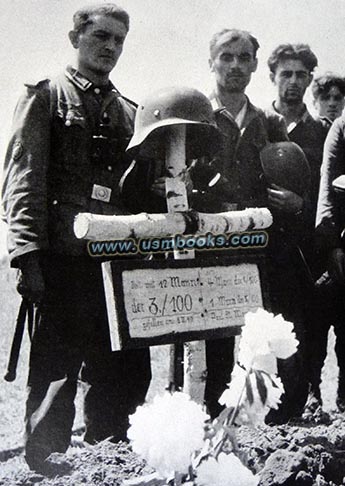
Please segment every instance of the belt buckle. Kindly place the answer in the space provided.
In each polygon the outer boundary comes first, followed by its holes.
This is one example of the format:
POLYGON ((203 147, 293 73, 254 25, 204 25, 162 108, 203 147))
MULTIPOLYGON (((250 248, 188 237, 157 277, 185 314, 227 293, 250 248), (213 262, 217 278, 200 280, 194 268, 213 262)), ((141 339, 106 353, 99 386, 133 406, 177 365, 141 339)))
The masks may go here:
POLYGON ((108 187, 96 184, 94 184, 92 190, 91 198, 97 200, 104 202, 110 202, 112 190, 108 187))

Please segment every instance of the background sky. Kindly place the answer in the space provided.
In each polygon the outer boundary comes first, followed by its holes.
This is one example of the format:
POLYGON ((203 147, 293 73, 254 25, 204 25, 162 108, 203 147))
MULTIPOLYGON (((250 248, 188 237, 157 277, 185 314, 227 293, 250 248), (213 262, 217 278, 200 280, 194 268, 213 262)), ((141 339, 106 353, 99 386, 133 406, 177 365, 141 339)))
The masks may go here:
MULTIPOLYGON (((267 106, 274 97, 274 90, 269 79, 266 61, 272 51, 278 44, 288 42, 303 42, 309 44, 319 59, 319 71, 331 70, 345 75, 345 0, 118 0, 119 4, 127 10, 131 17, 131 25, 122 56, 111 77, 112 81, 123 94, 137 101, 149 93, 163 86, 185 85, 195 87, 208 94, 212 87, 212 80, 208 66, 208 46, 210 37, 221 28, 237 28, 248 30, 258 38, 261 47, 258 52, 259 66, 247 91, 253 103, 259 106, 267 106)), ((80 7, 90 2, 79 0, 1 0, 0 19, 1 40, 0 45, 0 144, 1 168, 14 106, 25 82, 35 82, 57 74, 68 62, 73 64, 74 52, 66 35, 72 27, 72 15, 80 7)), ((0 255, 5 252, 5 240, 6 226, 2 223, 0 227, 0 255)), ((307 99, 310 106, 310 94, 307 99)))

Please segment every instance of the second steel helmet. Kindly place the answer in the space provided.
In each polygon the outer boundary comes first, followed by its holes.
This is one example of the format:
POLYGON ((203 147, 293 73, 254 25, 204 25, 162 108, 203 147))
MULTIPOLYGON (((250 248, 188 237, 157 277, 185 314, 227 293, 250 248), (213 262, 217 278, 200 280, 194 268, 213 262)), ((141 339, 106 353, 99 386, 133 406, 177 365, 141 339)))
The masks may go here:
POLYGON ((275 184, 296 193, 302 197, 310 184, 311 174, 309 164, 303 151, 296 143, 287 141, 268 144, 260 153, 261 164, 265 178, 268 184, 275 184))
POLYGON ((134 134, 128 146, 127 150, 135 153, 139 152, 151 157, 160 157, 164 156, 165 145, 164 144, 165 136, 168 132, 169 127, 179 125, 186 125, 186 150, 187 158, 194 158, 206 155, 212 155, 219 150, 222 145, 223 138, 215 123, 211 104, 207 97, 196 89, 185 87, 171 87, 161 89, 151 94, 139 105, 136 115, 135 121, 134 134))

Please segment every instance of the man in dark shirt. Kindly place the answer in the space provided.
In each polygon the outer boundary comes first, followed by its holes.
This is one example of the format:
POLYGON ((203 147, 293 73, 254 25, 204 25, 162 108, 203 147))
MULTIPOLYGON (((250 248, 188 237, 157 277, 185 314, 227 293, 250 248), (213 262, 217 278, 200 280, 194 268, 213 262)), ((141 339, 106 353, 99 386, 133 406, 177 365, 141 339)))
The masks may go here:
MULTIPOLYGON (((303 340, 303 327, 302 304, 297 290, 302 284, 296 276, 296 267, 300 264, 293 234, 304 225, 303 197, 283 187, 275 185, 268 186, 264 179, 260 159, 260 151, 270 143, 288 140, 284 118, 278 114, 262 110, 252 105, 245 92, 258 63, 257 52, 259 45, 257 39, 248 32, 234 29, 224 29, 213 36, 210 43, 210 55, 209 64, 215 78, 215 88, 210 97, 214 110, 216 123, 224 136, 225 142, 224 148, 211 160, 201 160, 196 163, 192 175, 196 192, 192 207, 207 212, 242 209, 247 207, 268 206, 273 212, 273 225, 270 231, 270 241, 267 252, 269 262, 268 276, 272 309, 276 313, 282 313, 285 318, 294 322, 298 339, 303 340)), ((285 364, 280 363, 280 371, 285 389, 285 396, 278 412, 271 413, 267 420, 277 422, 283 422, 301 413, 307 395, 301 355, 297 354, 285 364)), ((233 366, 233 345, 230 338, 221 343, 216 340, 207 342, 207 366, 209 379, 206 386, 206 400, 212 415, 218 410, 216 397, 224 386, 233 366)))
MULTIPOLYGON (((264 179, 260 156, 261 151, 271 143, 288 141, 284 119, 276 113, 266 112, 254 106, 245 94, 246 89, 257 66, 257 52, 259 45, 257 39, 248 32, 234 29, 224 29, 211 37, 209 65, 215 77, 215 87, 210 99, 214 109, 215 121, 224 138, 224 146, 213 158, 205 157, 194 161, 188 169, 195 189, 190 196, 190 205, 193 209, 210 213, 243 209, 247 207, 270 207, 273 213, 273 226, 270 230, 268 250, 269 267, 266 285, 270 285, 271 311, 283 314, 285 318, 293 322, 299 339, 303 333, 302 298, 301 282, 296 270, 300 263, 294 237, 304 225, 303 197, 285 188, 276 185, 268 186, 264 179)), ((206 341, 206 357, 207 373, 205 395, 205 403, 212 418, 216 417, 222 408, 217 401, 229 381, 234 362, 234 337, 206 341)), ((158 160, 151 164, 135 164, 126 179, 123 189, 129 196, 136 187, 141 193, 136 202, 150 212, 166 211, 164 196, 164 174, 156 170, 161 165, 158 160)), ((285 397, 278 412, 270 415, 269 420, 273 422, 283 422, 301 413, 307 394, 301 356, 299 352, 284 365, 280 362, 280 370, 285 388, 285 397)), ((231 253, 223 250, 217 257, 221 258, 231 253)), ((131 209, 135 212, 141 209, 134 205, 131 209)), ((307 177, 304 185, 307 193, 308 183, 307 177)), ((214 256, 216 252, 206 252, 214 256)))
MULTIPOLYGON (((310 379, 312 395, 320 400, 320 392, 321 372, 327 353, 327 344, 329 327, 333 324, 336 337, 335 350, 339 368, 339 377, 336 403, 341 411, 345 411, 345 361, 344 357, 345 341, 344 323, 345 307, 343 295, 343 284, 329 274, 327 269, 321 276, 316 283, 317 300, 318 304, 312 329, 310 352, 308 358, 310 365, 311 379, 310 379)), ((330 128, 335 119, 341 116, 345 102, 345 78, 330 72, 328 72, 315 78, 311 87, 314 105, 318 115, 325 125, 330 128)), ((334 142, 334 135, 326 145, 324 153, 324 167, 328 165, 334 145, 336 148, 335 153, 338 154, 338 148, 334 142)), ((328 246, 320 245, 319 252, 324 269, 328 268, 328 246)), ((308 402, 312 407, 312 398, 308 402)), ((324 203, 321 198, 319 203, 324 203)), ((332 160, 332 171, 334 163, 332 160)), ((322 224, 320 229, 322 234, 322 224)))
POLYGON ((307 44, 284 44, 278 46, 272 53, 268 60, 268 64, 270 71, 270 78, 277 90, 277 97, 272 106, 272 110, 282 115, 286 122, 289 139, 299 145, 303 150, 308 160, 310 166, 312 179, 311 188, 311 208, 310 216, 311 226, 314 227, 317 200, 324 140, 327 134, 327 127, 319 120, 315 120, 309 112, 304 102, 305 93, 313 78, 313 72, 318 62, 316 57, 307 44))
MULTIPOLYGON (((315 251, 314 229, 318 194, 319 190, 320 174, 324 142, 329 128, 329 124, 320 119, 314 119, 309 112, 304 102, 304 98, 306 91, 313 79, 313 72, 318 63, 317 58, 308 45, 304 44, 281 44, 274 50, 268 60, 268 64, 270 71, 270 78, 277 90, 277 96, 272 105, 272 110, 283 115, 286 122, 289 138, 302 148, 308 160, 311 172, 311 187, 310 198, 306 203, 305 212, 307 216, 306 226, 304 230, 304 237, 300 247, 310 270, 311 282, 317 280, 323 272, 322 263, 315 251)), ((320 338, 318 331, 323 325, 320 319, 321 313, 319 296, 311 285, 305 293, 306 301, 306 313, 308 317, 308 323, 306 327, 307 337, 306 362, 308 369, 311 392, 308 400, 307 409, 315 410, 321 403, 320 388, 320 370, 316 371, 320 366, 314 366, 312 357, 320 338)))

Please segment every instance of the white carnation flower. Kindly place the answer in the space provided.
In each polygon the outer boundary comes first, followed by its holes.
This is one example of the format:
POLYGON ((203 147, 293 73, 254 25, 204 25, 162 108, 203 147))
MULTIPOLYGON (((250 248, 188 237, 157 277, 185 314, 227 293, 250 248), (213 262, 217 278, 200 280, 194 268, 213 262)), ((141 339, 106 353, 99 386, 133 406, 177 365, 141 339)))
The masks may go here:
POLYGON ((280 315, 276 316, 260 308, 254 313, 249 311, 245 316, 245 325, 242 329, 238 360, 247 369, 259 369, 270 374, 277 373, 277 367, 274 358, 286 359, 296 352, 298 345, 298 341, 293 330, 293 324, 287 321, 280 315))
POLYGON ((261 349, 254 350, 247 341, 241 338, 240 345, 239 349, 240 349, 238 360, 247 370, 254 369, 260 370, 264 371, 269 374, 275 374, 278 372, 277 363, 277 359, 275 354, 269 350, 267 341, 265 341, 265 349, 262 345, 261 349))
POLYGON ((249 373, 244 369, 237 365, 235 365, 232 375, 231 381, 228 389, 224 391, 219 400, 219 403, 228 407, 238 408, 238 414, 236 419, 236 423, 256 426, 264 423, 264 419, 271 408, 277 409, 280 402, 281 395, 285 392, 281 379, 273 375, 268 375, 259 371, 249 373))
POLYGON ((261 397, 258 396, 257 382, 251 379, 252 390, 253 390, 254 401, 251 404, 247 399, 244 403, 243 406, 240 410, 237 420, 238 423, 254 427, 262 425, 265 423, 265 418, 271 408, 277 409, 281 401, 280 399, 284 391, 283 385, 278 377, 273 378, 266 375, 263 375, 267 396, 263 404, 261 397), (272 383, 272 378, 274 381, 274 386, 272 383))
POLYGON ((231 381, 228 386, 230 387, 224 391, 219 400, 220 405, 224 405, 228 408, 231 407, 235 408, 237 405, 241 405, 246 398, 245 389, 245 383, 247 372, 242 368, 236 364, 234 367, 231 377, 231 381))
POLYGON ((222 453, 218 456, 218 460, 213 457, 209 457, 207 460, 203 461, 197 469, 197 486, 257 486, 259 479, 259 477, 255 475, 246 467, 242 463, 233 453, 227 454, 222 453))
POLYGON ((192 401, 188 395, 178 392, 173 394, 167 393, 162 396, 156 396, 151 404, 146 404, 137 408, 136 412, 129 417, 130 425, 127 435, 131 442, 133 450, 139 455, 163 477, 170 477, 174 472, 187 473, 191 462, 191 454, 203 447, 204 431, 204 423, 209 417, 198 404, 192 401))

